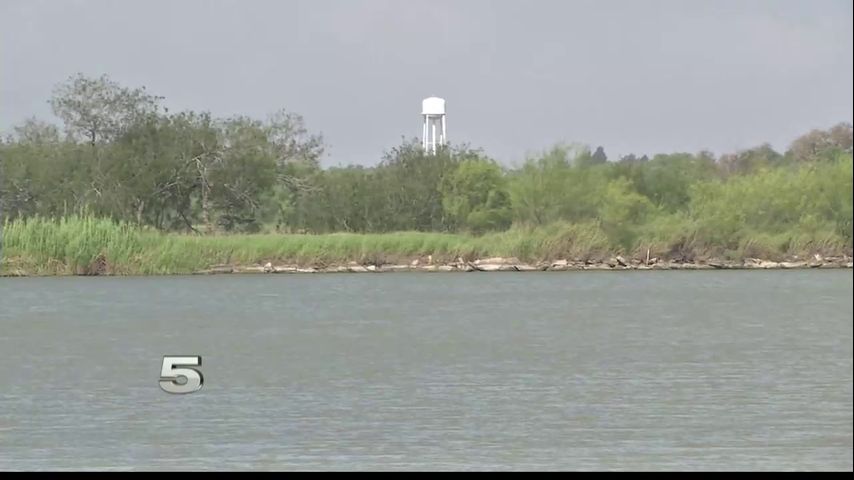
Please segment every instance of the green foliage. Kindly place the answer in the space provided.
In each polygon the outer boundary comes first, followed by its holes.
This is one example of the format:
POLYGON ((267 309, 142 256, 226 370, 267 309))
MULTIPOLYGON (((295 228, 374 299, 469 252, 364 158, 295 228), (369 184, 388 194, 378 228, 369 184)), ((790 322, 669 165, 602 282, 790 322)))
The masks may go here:
POLYGON ((67 135, 89 142, 93 146, 102 141, 114 139, 133 123, 157 112, 159 102, 162 98, 146 92, 145 88, 127 88, 123 87, 105 75, 98 78, 91 78, 79 74, 70 78, 64 83, 56 87, 50 103, 56 116, 64 121, 67 135))
POLYGON ((852 230, 852 161, 850 155, 840 155, 836 160, 818 165, 808 165, 763 171, 758 174, 699 184, 694 187, 688 213, 697 225, 697 236, 709 245, 736 248, 752 233, 787 234, 790 239, 782 244, 784 251, 791 246, 799 250, 811 244, 820 247, 830 237, 839 238, 834 243, 851 244, 852 230))
MULTIPOLYGON (((100 271, 100 262, 107 259, 115 265, 129 266, 142 251, 141 232, 128 224, 90 217, 69 216, 58 220, 48 220, 37 217, 6 222, 4 226, 4 256, 24 256, 39 268, 47 269, 54 273, 95 273, 100 271)), ((119 270, 111 273, 132 273, 119 270)))
POLYGON ((482 158, 471 158, 462 161, 443 181, 440 188, 444 210, 455 226, 465 228, 475 232, 506 229, 510 224, 510 200, 502 170, 495 162, 482 158))
POLYGON ((609 250, 608 239, 597 226, 590 224, 557 224, 538 229, 514 228, 481 236, 423 232, 401 232, 381 234, 360 234, 340 233, 321 235, 279 234, 193 235, 167 234, 126 223, 88 217, 71 216, 58 221, 36 217, 5 222, 5 253, 0 272, 23 270, 37 274, 187 274, 221 264, 259 265, 268 262, 314 266, 341 264, 354 261, 365 264, 408 263, 413 258, 431 256, 438 262, 496 256, 516 257, 525 261, 534 261, 551 258, 589 258, 592 254, 603 255, 609 250))
POLYGON ((535 225, 543 225, 562 220, 581 221, 588 219, 595 219, 608 181, 610 166, 606 164, 593 164, 577 161, 588 157, 589 153, 585 148, 557 146, 539 158, 528 160, 520 170, 511 174, 510 190, 514 221, 524 224, 535 225))
POLYGON ((610 182, 605 190, 600 209, 599 216, 603 229, 615 243, 624 249, 632 249, 636 238, 638 226, 644 224, 655 209, 651 201, 646 197, 633 190, 630 181, 624 178, 619 178, 610 182))
POLYGON ((674 257, 717 256, 778 256, 816 252, 852 251, 852 129, 846 123, 798 137, 789 150, 780 154, 767 144, 716 158, 708 152, 628 156, 609 162, 604 148, 562 144, 528 159, 518 168, 503 168, 481 151, 464 146, 444 146, 434 155, 426 154, 417 140, 407 140, 387 151, 377 166, 320 167, 325 148, 322 135, 309 132, 301 116, 281 110, 263 121, 241 116, 221 120, 200 112, 169 113, 143 88, 126 88, 108 79, 77 76, 58 86, 50 103, 63 124, 58 127, 30 118, 0 142, 0 212, 9 223, 11 244, 38 262, 56 262, 70 269, 98 268, 99 261, 138 270, 145 259, 154 271, 187 271, 207 263, 268 258, 332 260, 376 259, 389 255, 511 255, 534 259, 565 255, 584 257, 615 253, 674 257), (263 232, 280 234, 245 237, 230 234, 263 232), (207 234, 204 238, 163 232, 207 234))
POLYGON ((669 212, 673 212, 683 208, 690 198, 689 191, 692 185, 698 182, 708 181, 716 177, 718 173, 714 160, 710 155, 705 154, 695 155, 684 153, 678 153, 669 155, 659 154, 640 168, 636 177, 632 179, 634 185, 638 192, 650 199, 654 204, 669 212))
POLYGON ((727 154, 722 156, 719 161, 722 172, 726 175, 754 173, 764 168, 770 168, 779 165, 785 158, 777 152, 767 143, 759 147, 742 151, 734 154, 727 154))

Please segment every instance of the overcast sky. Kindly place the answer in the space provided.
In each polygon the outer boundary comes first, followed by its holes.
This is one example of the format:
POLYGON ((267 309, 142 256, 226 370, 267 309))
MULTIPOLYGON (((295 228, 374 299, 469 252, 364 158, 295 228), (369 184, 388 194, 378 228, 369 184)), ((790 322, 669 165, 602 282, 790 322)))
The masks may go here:
POLYGON ((420 101, 433 94, 447 99, 448 134, 452 142, 467 142, 509 165, 561 141, 603 146, 612 158, 619 154, 711 150, 720 153, 768 142, 783 150, 799 133, 852 119, 852 0, 426 0, 125 0, 0 0, 0 130, 6 130, 30 116, 52 119, 47 101, 54 85, 78 71, 92 76, 106 73, 127 86, 144 86, 165 98, 170 110, 208 110, 219 116, 243 114, 262 118, 281 107, 302 114, 311 130, 322 132, 331 146, 325 164, 375 163, 386 149, 421 133, 420 101))

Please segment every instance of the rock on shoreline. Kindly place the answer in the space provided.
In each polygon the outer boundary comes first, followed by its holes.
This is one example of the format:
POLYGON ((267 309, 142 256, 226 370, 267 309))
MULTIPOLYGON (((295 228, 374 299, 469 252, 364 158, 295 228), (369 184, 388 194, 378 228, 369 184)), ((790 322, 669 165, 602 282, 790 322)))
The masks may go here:
POLYGON ((833 269, 852 268, 852 258, 847 256, 824 258, 818 255, 808 260, 794 259, 780 262, 749 258, 739 261, 708 260, 692 262, 651 259, 648 263, 642 260, 628 260, 619 256, 600 261, 559 259, 549 262, 540 262, 533 264, 522 262, 515 258, 498 257, 466 261, 462 259, 447 263, 433 263, 431 258, 425 261, 417 259, 407 264, 391 264, 375 265, 352 262, 340 265, 312 266, 307 267, 294 264, 275 265, 271 262, 261 265, 242 266, 238 265, 218 265, 195 273, 199 274, 256 273, 279 274, 314 273, 376 273, 399 272, 522 272, 545 271, 618 271, 637 270, 641 271, 658 270, 734 270, 807 269, 812 268, 833 269))

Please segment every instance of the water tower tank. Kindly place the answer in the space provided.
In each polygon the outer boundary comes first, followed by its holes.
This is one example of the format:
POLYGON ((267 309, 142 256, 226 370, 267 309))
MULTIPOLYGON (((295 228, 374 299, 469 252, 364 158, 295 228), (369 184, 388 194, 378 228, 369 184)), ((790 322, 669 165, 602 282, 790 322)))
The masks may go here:
POLYGON ((441 98, 435 97, 430 97, 423 100, 422 105, 422 115, 445 115, 445 100, 441 98))

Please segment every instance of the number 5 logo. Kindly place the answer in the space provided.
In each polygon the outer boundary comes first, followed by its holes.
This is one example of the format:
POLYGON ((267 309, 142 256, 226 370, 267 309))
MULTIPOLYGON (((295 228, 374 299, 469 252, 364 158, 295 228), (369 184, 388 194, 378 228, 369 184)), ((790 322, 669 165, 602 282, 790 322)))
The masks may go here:
POLYGON ((201 372, 194 368, 177 368, 180 367, 198 367, 202 365, 202 358, 199 356, 164 356, 162 365, 159 385, 162 390, 172 394, 186 394, 195 392, 201 389, 204 380, 201 372), (179 378, 184 378, 184 381, 179 383, 179 378))

